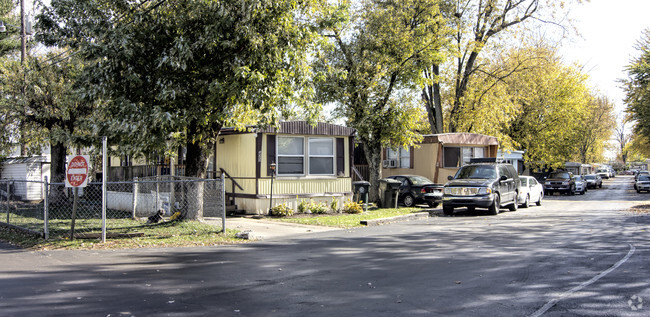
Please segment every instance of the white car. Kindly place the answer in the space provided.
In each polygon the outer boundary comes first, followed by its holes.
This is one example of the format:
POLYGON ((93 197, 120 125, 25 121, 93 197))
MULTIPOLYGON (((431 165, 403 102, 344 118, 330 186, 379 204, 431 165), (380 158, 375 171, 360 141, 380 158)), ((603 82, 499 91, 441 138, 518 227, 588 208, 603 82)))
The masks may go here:
POLYGON ((528 208, 530 206, 531 202, 535 202, 537 206, 541 206, 544 195, 544 189, 542 185, 533 177, 529 176, 520 176, 520 190, 518 200, 519 204, 524 208, 528 208))

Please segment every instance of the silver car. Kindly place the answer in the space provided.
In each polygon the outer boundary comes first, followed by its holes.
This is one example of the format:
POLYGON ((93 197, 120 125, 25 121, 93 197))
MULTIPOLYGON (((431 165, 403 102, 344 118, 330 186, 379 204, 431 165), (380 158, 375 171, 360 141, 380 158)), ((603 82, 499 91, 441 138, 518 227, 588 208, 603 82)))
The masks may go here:
POLYGON ((581 193, 579 194, 584 195, 586 191, 587 193, 588 187, 588 185, 587 181, 584 176, 578 175, 576 176, 574 176, 575 184, 576 185, 575 190, 576 193, 581 193))

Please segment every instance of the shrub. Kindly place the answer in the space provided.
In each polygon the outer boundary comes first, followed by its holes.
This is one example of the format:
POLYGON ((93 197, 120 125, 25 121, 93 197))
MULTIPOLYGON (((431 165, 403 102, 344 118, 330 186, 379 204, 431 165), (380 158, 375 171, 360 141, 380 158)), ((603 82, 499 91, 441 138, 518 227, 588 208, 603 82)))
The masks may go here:
POLYGON ((363 212, 363 209, 362 205, 358 203, 351 200, 348 200, 348 201, 344 203, 343 210, 343 212, 351 214, 358 214, 363 212))
POLYGON ((289 216, 293 215, 294 211, 285 203, 282 204, 278 205, 277 205, 272 208, 271 209, 271 215, 274 216, 281 216, 279 217, 289 216))
POLYGON ((305 200, 301 200, 298 205, 298 212, 301 213, 306 213, 308 210, 308 206, 305 200))
POLYGON ((317 203, 311 200, 308 208, 311 213, 320 214, 326 213, 328 210, 328 208, 326 204, 324 203, 317 203))
POLYGON ((335 212, 338 212, 339 210, 339 201, 338 199, 334 197, 330 205, 330 209, 335 212))

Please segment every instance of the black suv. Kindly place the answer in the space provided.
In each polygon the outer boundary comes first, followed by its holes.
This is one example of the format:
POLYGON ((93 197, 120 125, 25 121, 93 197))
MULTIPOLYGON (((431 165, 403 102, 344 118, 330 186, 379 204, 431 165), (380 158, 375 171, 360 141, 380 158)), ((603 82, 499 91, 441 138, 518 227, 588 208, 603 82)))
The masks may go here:
POLYGON ((553 195, 554 192, 559 192, 564 193, 568 195, 574 195, 575 193, 576 186, 573 174, 571 172, 563 171, 555 171, 548 176, 544 182, 544 187, 545 195, 553 195))
POLYGON ((446 215, 452 215, 455 207, 467 207, 470 211, 477 207, 480 208, 487 208, 489 213, 493 215, 498 214, 501 206, 508 206, 509 210, 514 211, 518 209, 518 196, 520 183, 518 174, 513 165, 502 163, 471 163, 460 168, 457 172, 454 177, 449 176, 449 182, 444 186, 443 203, 443 213, 446 215))

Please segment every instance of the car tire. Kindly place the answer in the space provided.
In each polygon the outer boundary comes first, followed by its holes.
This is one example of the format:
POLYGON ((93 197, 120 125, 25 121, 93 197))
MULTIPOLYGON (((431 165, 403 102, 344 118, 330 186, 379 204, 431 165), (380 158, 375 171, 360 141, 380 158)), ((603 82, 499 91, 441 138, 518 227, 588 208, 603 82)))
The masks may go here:
POLYGON ((597 187, 602 188, 602 183, 597 187))
POLYGON ((415 199, 411 194, 407 194, 403 196, 403 202, 406 208, 407 207, 414 207, 415 205, 415 199))
POLYGON ((508 206, 509 210, 512 211, 516 211, 518 208, 518 194, 516 191, 515 194, 514 199, 512 204, 508 206))
POLYGON ((499 194, 495 194, 495 197, 493 203, 488 209, 488 213, 491 215, 498 215, 498 214, 500 210, 500 198, 499 194))
POLYGON ((526 198, 524 202, 521 207, 524 208, 529 208, 530 206, 530 195, 528 194, 527 193, 526 198))
POLYGON ((454 208, 452 207, 444 206, 443 204, 443 214, 446 216, 452 216, 454 212, 454 208))
POLYGON ((537 206, 541 206, 542 205, 543 193, 540 193, 540 195, 538 201, 536 203, 537 206))
POLYGON ((430 208, 434 208, 438 207, 439 203, 431 202, 429 202, 428 205, 430 208))

